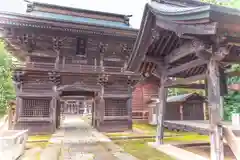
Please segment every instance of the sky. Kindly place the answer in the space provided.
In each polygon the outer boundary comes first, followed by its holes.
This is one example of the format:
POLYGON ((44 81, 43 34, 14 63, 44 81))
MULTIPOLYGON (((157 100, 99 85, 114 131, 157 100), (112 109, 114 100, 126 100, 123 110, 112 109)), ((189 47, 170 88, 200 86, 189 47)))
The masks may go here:
MULTIPOLYGON (((100 11, 115 13, 124 14, 133 16, 130 20, 130 25, 134 28, 139 28, 140 26, 142 16, 145 4, 151 0, 36 0, 34 1, 40 2, 58 5, 71 7, 78 8, 93 10, 100 11)), ((20 13, 24 13, 26 10, 26 2, 23 1, 25 0, 0 0, 4 2, 0 4, 0 11, 4 11, 20 13)))

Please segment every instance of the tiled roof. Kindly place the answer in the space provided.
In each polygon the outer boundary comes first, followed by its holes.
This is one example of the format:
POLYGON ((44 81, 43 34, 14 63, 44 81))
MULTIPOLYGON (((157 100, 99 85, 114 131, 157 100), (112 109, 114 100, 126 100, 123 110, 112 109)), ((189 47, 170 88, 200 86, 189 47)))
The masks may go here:
POLYGON ((171 96, 167 98, 167 102, 184 102, 186 99, 196 93, 190 93, 188 94, 184 94, 175 96, 171 96))
POLYGON ((96 19, 83 17, 74 16, 61 14, 52 13, 42 12, 38 12, 34 11, 27 14, 41 18, 45 18, 55 20, 65 21, 77 23, 81 23, 97 25, 101 25, 107 27, 113 27, 124 28, 128 28, 130 27, 126 24, 122 22, 118 22, 103 20, 96 19))
MULTIPOLYGON (((184 102, 185 101, 190 97, 194 95, 197 95, 202 96, 196 93, 189 93, 187 94, 180 94, 182 95, 171 96, 167 98, 167 102, 184 102)), ((156 97, 153 98, 151 98, 150 103, 154 101, 156 101, 156 102, 160 100, 156 97)))

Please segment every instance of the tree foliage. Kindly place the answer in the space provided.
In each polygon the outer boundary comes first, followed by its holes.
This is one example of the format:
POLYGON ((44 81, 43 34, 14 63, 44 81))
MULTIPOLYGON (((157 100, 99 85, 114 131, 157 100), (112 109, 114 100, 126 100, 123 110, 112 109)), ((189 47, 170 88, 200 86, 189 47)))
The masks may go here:
POLYGON ((4 45, 1 41, 0 43, 0 111, 4 111, 8 105, 9 100, 11 100, 15 99, 15 91, 12 79, 12 75, 13 57, 4 49, 4 45))

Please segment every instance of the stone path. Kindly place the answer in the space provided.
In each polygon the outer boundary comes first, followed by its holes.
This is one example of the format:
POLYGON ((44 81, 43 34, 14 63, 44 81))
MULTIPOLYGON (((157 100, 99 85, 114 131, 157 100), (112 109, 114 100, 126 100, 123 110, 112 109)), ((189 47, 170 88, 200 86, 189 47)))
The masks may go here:
MULTIPOLYGON (((50 141, 53 143, 59 143, 63 140, 64 150, 64 160, 120 160, 123 155, 122 150, 117 149, 117 151, 115 148, 114 154, 112 151, 114 150, 112 146, 110 148, 108 147, 112 142, 107 138, 105 136, 98 132, 94 129, 87 123, 82 120, 79 116, 75 116, 71 115, 72 116, 66 116, 61 129, 53 135, 52 139, 50 141)), ((125 158, 125 160, 136 160, 135 158, 130 155, 126 154, 124 155, 128 157, 129 158, 125 158)))

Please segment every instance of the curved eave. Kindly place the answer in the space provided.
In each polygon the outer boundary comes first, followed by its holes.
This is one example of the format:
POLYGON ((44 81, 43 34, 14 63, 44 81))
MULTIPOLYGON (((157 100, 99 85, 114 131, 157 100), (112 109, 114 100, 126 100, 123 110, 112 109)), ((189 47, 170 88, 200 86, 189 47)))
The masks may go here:
MULTIPOLYGON (((140 29, 136 40, 134 46, 128 65, 127 69, 134 72, 139 72, 140 67, 143 61, 144 61, 144 57, 149 46, 145 45, 150 40, 143 37, 147 34, 151 34, 146 26, 153 28, 155 25, 163 29, 174 32, 178 35, 188 34, 193 35, 199 36, 206 35, 214 35, 218 32, 225 33, 229 33, 234 30, 235 32, 240 33, 240 29, 236 26, 240 26, 240 10, 198 2, 193 0, 178 0, 180 1, 172 0, 162 0, 163 3, 155 2, 146 5, 144 12, 140 29), (155 17, 156 22, 154 25, 149 19, 151 18, 147 17, 151 14, 152 17, 155 17)), ((227 34, 232 36, 232 34, 227 34)))
POLYGON ((167 20, 170 21, 181 24, 192 24, 197 22, 198 20, 207 19, 211 22, 211 21, 221 23, 228 23, 238 25, 240 24, 240 10, 238 9, 230 8, 222 6, 209 4, 207 3, 197 2, 193 0, 180 0, 177 2, 174 0, 163 0, 164 3, 154 2, 151 3, 149 7, 150 9, 154 14, 155 15, 167 20), (182 6, 178 5, 182 3, 182 6))
MULTIPOLYGON (((140 47, 142 43, 142 39, 145 33, 146 24, 148 23, 149 19, 149 4, 146 4, 145 7, 143 14, 142 19, 141 25, 138 33, 136 41, 135 41, 131 56, 130 56, 127 66, 127 70, 134 72, 138 71, 140 67, 141 63, 141 62, 137 61, 139 62, 136 61, 136 56, 141 56, 137 53, 139 52, 139 47, 140 47), (137 64, 138 63, 140 64, 137 64)), ((143 53, 142 55, 144 55, 143 53)))
POLYGON ((101 35, 107 34, 109 29, 113 29, 117 30, 118 33, 114 32, 112 33, 113 35, 122 36, 127 36, 135 38, 137 34, 138 30, 133 28, 129 28, 113 27, 103 25, 84 23, 80 23, 62 20, 58 20, 54 19, 37 17, 38 16, 32 16, 24 14, 9 13, 5 12, 0 12, 0 24, 4 25, 8 25, 26 27, 45 28, 50 29, 53 27, 63 27, 66 31, 70 29, 80 30, 84 30, 80 28, 83 28, 89 31, 95 31, 96 35, 99 31, 99 34, 103 34, 101 35))

